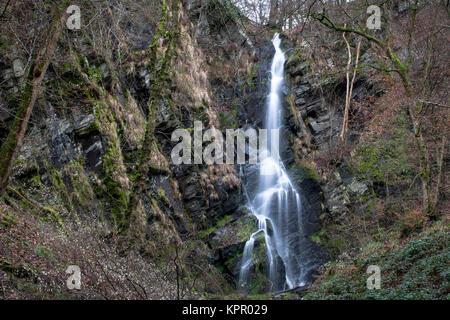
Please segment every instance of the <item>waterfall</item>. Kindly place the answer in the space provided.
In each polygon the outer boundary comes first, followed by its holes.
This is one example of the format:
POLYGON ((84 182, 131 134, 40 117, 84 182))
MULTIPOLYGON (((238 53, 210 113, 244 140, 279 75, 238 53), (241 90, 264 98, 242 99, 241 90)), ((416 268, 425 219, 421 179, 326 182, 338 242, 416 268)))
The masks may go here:
POLYGON ((266 248, 266 256, 269 268, 268 277, 273 285, 272 290, 290 289, 304 284, 302 263, 297 255, 301 247, 301 198, 287 175, 284 165, 280 159, 279 148, 273 148, 273 144, 280 144, 278 132, 281 127, 282 107, 281 90, 284 80, 284 71, 285 55, 280 47, 281 41, 279 34, 275 34, 272 41, 275 49, 275 53, 271 67, 270 92, 267 98, 266 125, 268 136, 267 150, 260 150, 259 174, 257 192, 253 199, 248 198, 248 212, 258 220, 258 230, 251 235, 245 245, 241 263, 239 284, 242 288, 247 285, 254 261, 255 240, 263 234, 266 248))

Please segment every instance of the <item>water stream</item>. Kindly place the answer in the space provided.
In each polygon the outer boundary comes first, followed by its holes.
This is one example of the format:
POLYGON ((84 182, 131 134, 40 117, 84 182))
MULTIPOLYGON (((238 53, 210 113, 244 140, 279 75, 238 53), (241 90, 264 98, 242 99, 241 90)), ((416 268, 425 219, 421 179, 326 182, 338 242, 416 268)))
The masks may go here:
POLYGON ((265 125, 269 135, 268 139, 267 150, 260 151, 260 160, 257 191, 253 199, 248 198, 248 208, 250 212, 258 221, 258 230, 252 234, 245 245, 241 265, 239 282, 241 287, 247 286, 254 262, 255 241, 264 237, 269 272, 268 277, 272 284, 272 291, 288 289, 303 285, 304 279, 302 264, 296 255, 301 244, 301 197, 291 182, 280 158, 279 148, 272 148, 271 144, 280 143, 278 134, 270 135, 271 131, 278 132, 282 124, 282 95, 281 90, 284 80, 284 71, 285 55, 280 47, 281 41, 279 35, 275 34, 272 41, 275 51, 271 67, 270 92, 267 98, 265 125))

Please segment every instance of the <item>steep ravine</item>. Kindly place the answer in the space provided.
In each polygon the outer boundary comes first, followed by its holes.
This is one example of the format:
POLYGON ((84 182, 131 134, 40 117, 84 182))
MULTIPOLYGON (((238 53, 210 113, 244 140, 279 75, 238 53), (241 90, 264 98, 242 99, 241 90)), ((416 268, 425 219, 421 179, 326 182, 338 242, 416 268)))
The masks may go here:
MULTIPOLYGON (((324 221, 343 217, 355 206, 364 208, 369 187, 364 180, 358 180, 344 163, 331 171, 322 170, 323 157, 335 157, 331 146, 337 139, 342 121, 342 111, 333 109, 323 92, 333 92, 340 100, 345 94, 342 79, 331 77, 323 81, 316 78, 307 59, 282 35, 281 47, 286 57, 284 68, 284 83, 280 91, 280 157, 286 174, 298 198, 291 198, 286 208, 301 205, 301 217, 288 238, 290 250, 282 259, 278 256, 274 258, 279 266, 272 275, 264 238, 255 235, 250 266, 247 271, 245 291, 239 287, 245 244, 258 228, 258 222, 248 209, 249 202, 259 191, 259 167, 250 165, 172 165, 170 152, 177 143, 171 140, 172 131, 182 128, 192 131, 195 121, 202 121, 205 128, 263 128, 266 123, 271 64, 275 51, 271 40, 275 30, 265 29, 258 34, 245 29, 246 19, 224 0, 186 1, 180 9, 179 29, 182 35, 177 38, 170 61, 172 73, 162 100, 156 108, 154 141, 150 170, 142 192, 133 254, 129 257, 117 231, 130 194, 144 138, 150 87, 154 68, 149 59, 149 46, 157 28, 154 23, 134 21, 130 12, 121 23, 123 31, 139 35, 120 45, 131 47, 130 55, 118 63, 93 46, 86 45, 91 39, 63 39, 71 45, 61 42, 58 54, 45 78, 45 90, 35 107, 25 141, 13 171, 10 188, 1 202, 2 233, 7 234, 12 244, 1 245, 1 269, 11 275, 9 295, 41 298, 47 296, 74 297, 65 287, 65 267, 70 264, 78 264, 91 272, 87 277, 86 288, 77 298, 142 298, 133 281, 144 284, 145 292, 161 292, 150 298, 176 298, 180 293, 174 284, 181 279, 187 297, 196 298, 205 293, 223 296, 229 294, 255 295, 299 287, 299 292, 313 282, 318 268, 333 257, 333 243, 327 240, 323 230, 324 221), (117 272, 115 262, 121 260, 126 273, 133 276, 125 289, 114 290, 124 275, 117 272), (287 283, 284 264, 288 260, 295 267, 302 265, 296 279, 287 283), (18 289, 21 281, 31 283, 29 291, 18 289), (36 286, 37 279, 43 279, 43 295, 36 286), (21 218, 16 221, 9 216, 16 211, 21 218), (22 261, 15 255, 21 247, 22 261), (93 82, 103 89, 93 90, 93 82)), ((0 76, 2 87, 0 98, 0 138, 4 138, 13 118, 15 104, 10 102, 18 97, 25 76, 20 67, 27 59, 14 44, 3 39, 0 48, 0 76)), ((373 83, 361 77, 355 84, 353 99, 357 101, 377 91, 373 83)), ((350 131, 349 139, 357 139, 359 134, 350 131)), ((273 227, 266 226, 265 233, 273 235, 273 227)))

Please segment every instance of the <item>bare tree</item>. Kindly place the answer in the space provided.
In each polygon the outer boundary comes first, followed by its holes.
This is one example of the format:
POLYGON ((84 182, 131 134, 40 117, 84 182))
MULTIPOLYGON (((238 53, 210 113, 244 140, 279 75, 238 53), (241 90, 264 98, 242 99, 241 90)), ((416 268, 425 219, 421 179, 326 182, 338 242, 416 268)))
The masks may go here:
POLYGON ((31 114, 35 103, 40 93, 41 84, 49 65, 57 45, 58 40, 61 36, 63 25, 67 17, 67 13, 65 12, 67 1, 60 5, 54 5, 52 8, 53 15, 52 22, 47 33, 46 33, 48 41, 44 41, 41 48, 36 56, 27 76, 21 100, 19 103, 15 119, 7 137, 0 150, 1 159, 0 160, 0 195, 4 192, 7 187, 10 173, 22 144, 31 114))
POLYGON ((347 46, 348 54, 349 59, 348 59, 346 75, 346 97, 344 114, 344 118, 342 128, 340 135, 340 138, 345 146, 346 136, 348 125, 349 112, 351 101, 353 88, 358 66, 360 52, 361 40, 358 42, 357 49, 355 65, 352 79, 350 82, 350 68, 352 60, 352 56, 351 49, 350 45, 346 37, 344 31, 343 38, 347 46))
MULTIPOLYGON (((424 107, 424 103, 419 98, 425 94, 427 82, 429 76, 436 35, 444 29, 442 28, 437 28, 437 18, 439 14, 439 9, 442 4, 440 1, 434 1, 427 4, 433 6, 434 10, 434 18, 428 34, 427 45, 423 70, 414 70, 413 65, 413 60, 415 56, 413 45, 415 32, 417 31, 417 27, 416 22, 419 9, 419 0, 410 1, 409 7, 410 13, 409 25, 406 36, 407 41, 405 58, 401 58, 395 51, 392 46, 390 29, 390 21, 387 21, 388 28, 385 39, 373 35, 366 29, 360 27, 356 18, 350 16, 348 12, 345 12, 355 27, 340 26, 330 16, 323 12, 313 12, 309 15, 329 29, 339 32, 353 34, 361 37, 366 40, 380 50, 380 54, 388 63, 381 63, 377 65, 369 65, 377 70, 387 73, 395 73, 400 77, 408 102, 404 104, 405 111, 408 116, 410 121, 418 152, 421 169, 420 177, 422 184, 423 212, 427 215, 432 216, 434 214, 438 197, 432 196, 439 193, 441 175, 439 174, 433 192, 432 158, 424 133, 422 119, 420 115, 424 107), (418 78, 422 81, 417 81, 418 73, 423 74, 418 78)), ((446 138, 444 133, 441 139, 442 143, 440 154, 444 152, 446 138)), ((385 11, 388 11, 386 3, 384 3, 385 11)), ((442 168, 441 163, 438 163, 438 167, 442 168)), ((388 15, 385 12, 385 18, 388 19, 388 15)))
POLYGON ((279 21, 279 0, 270 0, 269 20, 268 22, 270 26, 277 26, 279 21))

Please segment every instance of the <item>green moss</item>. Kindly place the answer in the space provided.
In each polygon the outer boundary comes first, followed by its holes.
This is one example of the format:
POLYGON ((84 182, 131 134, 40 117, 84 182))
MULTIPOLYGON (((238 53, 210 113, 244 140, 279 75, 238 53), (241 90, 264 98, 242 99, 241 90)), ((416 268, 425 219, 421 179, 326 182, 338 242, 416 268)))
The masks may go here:
POLYGON ((60 73, 64 74, 65 73, 69 72, 73 70, 73 67, 71 63, 67 61, 63 63, 60 68, 60 73))
POLYGON ((128 199, 126 191, 123 190, 122 187, 115 179, 110 173, 102 180, 102 182, 106 189, 106 196, 109 202, 109 209, 113 219, 118 228, 123 222, 124 216, 124 210, 128 204, 128 199))
POLYGON ((299 165, 296 170, 299 178, 300 180, 301 181, 309 179, 316 181, 319 181, 319 179, 315 170, 312 168, 305 165, 299 165))
MULTIPOLYGON (((18 108, 15 116, 14 121, 11 127, 8 135, 6 139, 2 145, 0 151, 0 177, 3 177, 9 174, 8 170, 10 170, 10 162, 12 165, 13 155, 17 146, 17 140, 23 120, 25 118, 28 107, 31 100, 32 92, 33 88, 31 71, 27 77, 27 81, 23 90, 23 94, 21 98, 18 102, 18 108)), ((30 68, 30 70, 33 70, 33 64, 30 68)))
POLYGON ((411 150, 414 150, 414 143, 410 138, 407 121, 403 115, 398 115, 393 122, 393 128, 390 133, 390 137, 382 139, 374 135, 369 139, 360 142, 357 147, 355 156, 352 158, 351 169, 358 177, 366 179, 383 182, 388 185, 392 185, 406 179, 412 179, 414 175, 414 162, 411 158, 411 150))
POLYGON ((157 191, 158 198, 168 204, 169 202, 168 198, 166 197, 165 190, 162 188, 158 188, 157 191))
POLYGON ((254 271, 250 276, 248 287, 248 291, 249 295, 255 295, 268 292, 271 287, 271 283, 268 277, 269 268, 268 263, 266 252, 266 247, 264 239, 260 239, 255 248, 253 256, 254 271))
POLYGON ((52 186, 61 199, 64 205, 69 211, 73 211, 73 206, 72 199, 64 182, 60 171, 53 167, 49 165, 47 161, 45 160, 44 159, 44 163, 47 168, 47 171, 51 180, 52 186))
POLYGON ((247 295, 245 298, 249 300, 273 300, 274 298, 274 294, 269 292, 270 293, 265 293, 253 294, 247 295))
MULTIPOLYGON (((219 220, 217 222, 214 226, 212 226, 205 230, 199 233, 199 238, 203 240, 203 239, 207 238, 210 234, 219 228, 221 228, 228 224, 229 223, 234 219, 234 215, 228 215, 226 216, 225 216, 219 220)), ((225 237, 227 236, 226 234, 225 237)))
POLYGON ((4 227, 9 229, 11 226, 18 223, 18 221, 17 219, 11 211, 7 209, 7 213, 1 217, 0 221, 0 225, 1 225, 4 227))
MULTIPOLYGON (((75 212, 76 205, 87 208, 90 204, 90 201, 95 198, 95 194, 91 186, 89 179, 85 172, 81 156, 79 159, 75 159, 70 163, 67 164, 60 170, 53 167, 44 159, 44 163, 51 182, 51 186, 60 199, 60 204, 61 202, 68 212, 75 212)), ((66 230, 62 219, 57 210, 51 206, 43 206, 42 208, 52 220, 53 220, 59 223, 63 230, 66 230)))
POLYGON ((37 174, 34 175, 31 179, 32 185, 37 188, 39 188, 42 184, 41 177, 39 173, 39 172, 38 170, 37 174))
POLYGON ((233 220, 234 216, 235 215, 229 215, 225 216, 218 221, 216 225, 219 227, 223 227, 227 224, 233 220))
POLYGON ((75 160, 70 164, 65 166, 63 170, 65 174, 68 178, 71 189, 72 189, 70 195, 72 201, 76 201, 80 206, 87 207, 93 199, 94 199, 95 195, 88 177, 85 172, 83 164, 83 159, 80 157, 79 159, 75 160))
POLYGON ((250 237, 251 234, 257 231, 257 223, 256 218, 250 216, 245 218, 238 221, 237 224, 238 225, 237 230, 238 228, 237 236, 240 241, 247 241, 250 237))
POLYGON ((44 206, 43 209, 47 214, 47 217, 50 217, 50 219, 58 223, 62 229, 66 232, 67 230, 63 221, 60 215, 57 210, 50 206, 44 206))
POLYGON ((199 239, 203 240, 203 239, 207 238, 208 234, 209 235, 216 230, 216 227, 213 226, 199 233, 199 239))
POLYGON ((119 179, 128 180, 123 162, 123 156, 121 151, 117 125, 113 114, 104 101, 95 101, 96 112, 98 113, 98 124, 100 132, 106 137, 108 145, 107 151, 102 157, 104 176, 101 183, 105 188, 96 188, 96 191, 99 196, 108 199, 110 215, 116 227, 119 228, 124 222, 124 211, 128 205, 128 197, 127 190, 119 183, 119 179))
POLYGON ((237 254, 229 258, 225 261, 224 265, 228 267, 228 269, 232 270, 242 258, 243 254, 243 252, 238 252, 237 254))
POLYGON ((325 231, 324 229, 320 229, 312 235, 311 236, 311 240, 319 244, 323 243, 325 241, 324 239, 325 235, 325 231))
POLYGON ((249 282, 248 288, 249 290, 249 294, 250 296, 254 296, 260 294, 265 291, 266 285, 268 281, 268 278, 263 273, 259 271, 257 266, 255 271, 255 275, 249 282))
POLYGON ((87 128, 83 130, 78 131, 77 133, 81 135, 89 135, 93 133, 98 133, 100 131, 100 127, 97 121, 93 121, 88 128, 87 128))

